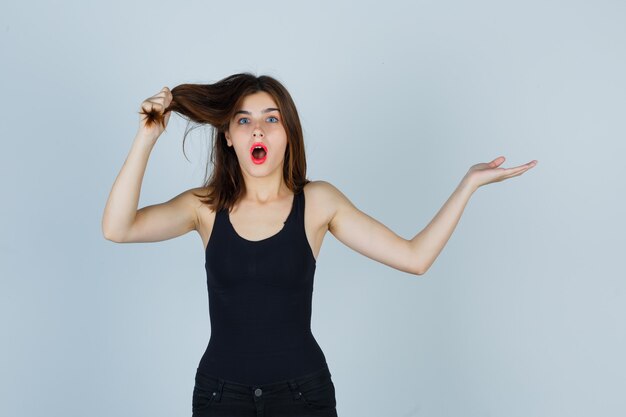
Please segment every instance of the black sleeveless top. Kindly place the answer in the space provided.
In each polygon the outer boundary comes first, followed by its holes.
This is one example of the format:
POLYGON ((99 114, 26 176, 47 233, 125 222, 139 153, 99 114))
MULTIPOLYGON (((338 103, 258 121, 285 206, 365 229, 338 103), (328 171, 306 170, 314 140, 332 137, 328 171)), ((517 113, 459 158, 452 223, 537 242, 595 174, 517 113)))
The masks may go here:
POLYGON ((272 236, 258 241, 250 241, 238 235, 231 224, 227 209, 218 211, 205 254, 211 333, 209 343, 199 363, 198 370, 230 381, 253 385, 282 381, 315 371, 326 366, 326 360, 310 329, 312 296, 316 261, 306 237, 304 223, 304 190, 294 195, 291 211, 281 230, 272 236))

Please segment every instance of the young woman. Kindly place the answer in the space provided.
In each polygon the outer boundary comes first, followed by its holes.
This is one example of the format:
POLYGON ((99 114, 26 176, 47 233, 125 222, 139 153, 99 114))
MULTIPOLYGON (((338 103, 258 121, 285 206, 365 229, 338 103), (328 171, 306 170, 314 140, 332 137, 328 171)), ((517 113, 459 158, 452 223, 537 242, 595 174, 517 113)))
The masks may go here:
POLYGON ((505 157, 472 166, 433 220, 411 240, 400 237, 384 225, 356 208, 336 187, 325 181, 309 181, 306 177, 306 161, 302 130, 294 102, 282 83, 271 77, 243 73, 227 77, 212 85, 182 84, 170 90, 166 87, 142 103, 140 126, 128 156, 112 188, 103 214, 102 225, 104 236, 113 242, 153 242, 173 238, 194 230, 198 232, 204 244, 211 328, 210 341, 197 369, 192 399, 192 416, 337 416, 334 384, 323 353, 310 330, 312 291, 317 259, 326 231, 357 252, 393 268, 417 275, 423 275, 434 262, 453 232, 472 193, 483 185, 520 175, 535 165, 536 160, 516 168, 500 169, 505 157), (202 187, 189 189, 166 202, 137 209, 142 179, 150 152, 166 126, 172 110, 198 124, 209 124, 215 129, 211 154, 212 172, 202 187))

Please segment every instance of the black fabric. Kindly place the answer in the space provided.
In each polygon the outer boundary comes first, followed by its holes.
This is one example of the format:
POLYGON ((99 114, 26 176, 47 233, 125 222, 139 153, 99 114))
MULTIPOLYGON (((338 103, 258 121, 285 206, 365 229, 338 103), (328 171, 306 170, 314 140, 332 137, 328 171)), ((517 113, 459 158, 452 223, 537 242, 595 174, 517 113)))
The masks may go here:
POLYGON ((254 385, 240 384, 202 373, 199 369, 196 374, 192 400, 192 417, 323 417, 337 417, 335 387, 330 370, 326 367, 317 371, 295 378, 270 384, 254 385))
POLYGON ((326 358, 310 330, 311 307, 316 261, 306 237, 304 225, 305 198, 302 190, 294 196, 291 210, 282 229, 272 236, 258 241, 250 241, 238 235, 231 223, 226 209, 218 211, 206 250, 206 268, 211 330, 210 340, 198 367, 201 372, 244 384, 265 384, 297 377, 326 367, 326 358))

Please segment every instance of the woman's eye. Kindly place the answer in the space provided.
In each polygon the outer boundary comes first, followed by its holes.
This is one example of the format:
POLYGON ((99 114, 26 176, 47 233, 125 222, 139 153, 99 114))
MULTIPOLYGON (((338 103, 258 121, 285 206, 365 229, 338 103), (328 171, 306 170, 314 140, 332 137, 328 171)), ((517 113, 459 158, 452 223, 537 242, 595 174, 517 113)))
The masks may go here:
MULTIPOLYGON (((237 120, 238 124, 242 125, 243 124, 247 124, 249 123, 249 119, 244 117, 237 120)), ((277 123, 278 122, 278 118, 274 116, 271 116, 266 119, 273 123, 277 123)))

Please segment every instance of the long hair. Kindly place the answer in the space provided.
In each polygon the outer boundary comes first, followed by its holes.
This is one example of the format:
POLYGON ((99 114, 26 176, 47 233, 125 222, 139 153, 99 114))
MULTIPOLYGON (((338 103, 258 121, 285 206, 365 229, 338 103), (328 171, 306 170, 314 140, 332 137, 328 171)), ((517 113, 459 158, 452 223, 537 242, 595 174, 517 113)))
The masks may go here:
MULTIPOLYGON (((210 124, 213 128, 211 155, 206 169, 203 194, 196 197, 203 197, 202 202, 208 205, 216 212, 224 208, 231 210, 234 205, 245 193, 245 184, 234 148, 227 146, 225 134, 229 127, 229 123, 247 95, 261 91, 269 93, 277 104, 283 119, 283 123, 287 136, 287 145, 284 156, 283 177, 287 187, 297 195, 309 181, 306 177, 306 161, 302 128, 296 107, 287 89, 277 79, 266 75, 256 76, 250 73, 239 73, 227 77, 213 84, 182 84, 171 89, 173 98, 169 106, 161 113, 155 110, 139 113, 147 116, 146 125, 150 127, 154 123, 159 123, 164 126, 164 115, 169 111, 176 112, 188 120, 200 124, 210 124), (209 164, 213 164, 213 170, 208 177, 209 164)), ((183 148, 185 139, 189 131, 187 128, 183 140, 183 148)))

